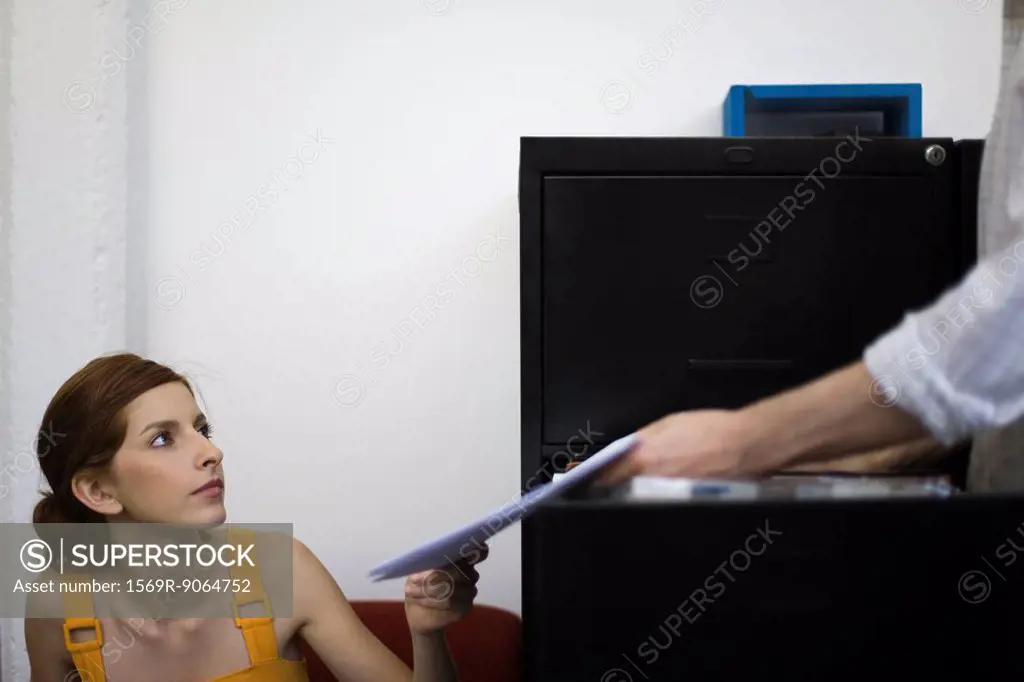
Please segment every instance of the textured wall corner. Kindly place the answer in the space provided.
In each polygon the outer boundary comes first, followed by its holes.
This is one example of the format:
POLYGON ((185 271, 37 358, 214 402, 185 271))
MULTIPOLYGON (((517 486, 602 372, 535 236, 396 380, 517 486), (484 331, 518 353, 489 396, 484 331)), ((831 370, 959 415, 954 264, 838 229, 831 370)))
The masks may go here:
MULTIPOLYGON (((2 2, 0 6, 0 455, 5 458, 0 465, 6 465, 6 457, 12 441, 8 376, 10 369, 9 351, 11 340, 10 305, 11 297, 10 248, 10 236, 12 228, 11 193, 11 160, 9 115, 11 108, 11 23, 10 2, 2 2)), ((0 679, 9 679, 14 669, 9 652, 13 645, 8 633, 0 623, 0 679)), ((10 502, 6 480, 0 480, 0 523, 9 517, 10 502)))
MULTIPOLYGON (((47 403, 62 381, 95 355, 126 348, 129 143, 128 90, 146 64, 139 45, 140 32, 132 27, 131 0, 98 0, 68 3, 55 0, 8 0, 0 4, 0 29, 6 32, 0 54, 0 95, 1 165, 9 174, 0 177, 0 316, 0 433, 3 447, 0 522, 27 522, 43 482, 34 456, 35 432, 47 403)), ((30 679, 20 621, 0 621, 0 680, 26 682, 30 679)))
MULTIPOLYGON (((9 3, 0 3, 0 454, 6 454, 9 449, 10 437, 9 389, 7 380, 10 365, 8 356, 11 338, 10 305, 11 297, 10 236, 12 228, 11 193, 11 158, 9 117, 11 106, 11 83, 10 78, 11 48, 11 33, 9 3)), ((5 511, 9 507, 4 481, 0 479, 0 521, 7 518, 5 511)))

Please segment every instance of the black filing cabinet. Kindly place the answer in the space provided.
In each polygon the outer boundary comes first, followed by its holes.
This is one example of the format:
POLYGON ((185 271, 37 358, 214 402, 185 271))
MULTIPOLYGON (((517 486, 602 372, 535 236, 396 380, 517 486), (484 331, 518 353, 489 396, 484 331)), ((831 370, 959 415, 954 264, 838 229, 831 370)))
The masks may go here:
MULTIPOLYGON (((738 406, 807 381, 858 358, 868 343, 956 282, 976 260, 973 196, 963 190, 965 178, 977 178, 980 141, 850 137, 838 138, 522 138, 520 164, 522 488, 546 481, 572 458, 583 457, 656 418, 677 410, 738 406)), ((572 511, 574 524, 557 523, 558 536, 546 524, 570 509, 552 509, 523 521, 523 611, 530 682, 547 680, 530 651, 544 648, 538 639, 545 609, 566 607, 541 585, 552 585, 547 554, 553 543, 571 553, 575 534, 617 528, 600 515, 572 511)), ((627 548, 631 539, 624 534, 615 538, 627 548)))

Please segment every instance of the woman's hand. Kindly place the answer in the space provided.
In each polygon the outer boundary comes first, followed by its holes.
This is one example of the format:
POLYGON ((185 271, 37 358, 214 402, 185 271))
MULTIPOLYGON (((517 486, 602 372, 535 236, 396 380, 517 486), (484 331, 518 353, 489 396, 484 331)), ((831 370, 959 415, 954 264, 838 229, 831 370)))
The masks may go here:
POLYGON ((469 611, 477 594, 476 584, 480 576, 474 566, 487 558, 488 547, 484 544, 481 549, 472 551, 473 556, 462 558, 445 568, 426 571, 408 576, 405 585, 405 598, 407 618, 411 632, 425 634, 442 630, 449 625, 462 619, 469 611))

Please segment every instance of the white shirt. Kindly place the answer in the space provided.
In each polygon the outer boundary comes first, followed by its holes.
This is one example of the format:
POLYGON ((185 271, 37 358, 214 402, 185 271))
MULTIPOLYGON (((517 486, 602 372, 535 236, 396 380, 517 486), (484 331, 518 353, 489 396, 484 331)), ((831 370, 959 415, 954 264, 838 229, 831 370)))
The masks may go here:
POLYGON ((1024 490, 1024 260, 1024 51, 1021 47, 1020 19, 1024 17, 1024 0, 1004 0, 1004 54, 999 94, 992 126, 983 154, 978 208, 979 262, 958 285, 948 290, 929 307, 907 314, 898 326, 872 343, 862 356, 875 381, 869 390, 876 405, 897 405, 918 417, 936 439, 948 445, 974 435, 969 476, 970 490, 1024 490))

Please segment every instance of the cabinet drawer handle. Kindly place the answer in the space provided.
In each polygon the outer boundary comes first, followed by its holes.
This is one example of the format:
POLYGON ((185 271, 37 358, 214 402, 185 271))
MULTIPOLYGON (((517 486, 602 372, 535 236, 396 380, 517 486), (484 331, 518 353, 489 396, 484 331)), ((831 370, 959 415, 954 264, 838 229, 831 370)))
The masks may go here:
POLYGON ((696 359, 690 358, 687 362, 689 370, 783 370, 792 369, 795 363, 790 359, 696 359))

